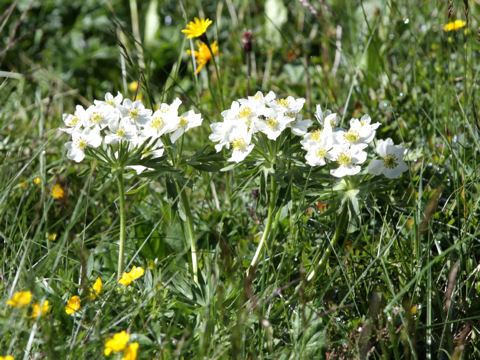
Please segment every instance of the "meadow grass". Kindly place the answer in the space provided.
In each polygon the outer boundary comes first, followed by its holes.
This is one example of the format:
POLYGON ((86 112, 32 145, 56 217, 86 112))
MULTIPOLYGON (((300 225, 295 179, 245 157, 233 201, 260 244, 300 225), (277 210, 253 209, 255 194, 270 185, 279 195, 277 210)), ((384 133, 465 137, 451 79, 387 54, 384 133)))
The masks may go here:
MULTIPOLYGON (((10 1, 0 0, 0 105, 0 357, 10 354, 16 359, 103 359, 106 341, 124 329, 139 346, 137 359, 480 359, 479 240, 480 179, 478 154, 480 135, 478 96, 479 6, 475 1, 306 1, 290 2, 277 0, 175 1, 10 1), (316 103, 339 114, 343 124, 366 113, 381 124, 376 135, 406 145, 409 170, 399 178, 349 183, 360 195, 337 191, 337 181, 323 168, 312 168, 293 159, 282 168, 257 167, 251 161, 232 168, 226 150, 216 153, 209 139, 210 124, 221 120, 221 112, 235 100, 258 91, 305 98, 304 117, 313 119, 316 103), (140 96, 148 107, 180 97, 184 108, 201 112, 205 123, 185 136, 175 167, 161 167, 150 177, 125 174, 125 272, 138 265, 146 272, 126 287, 117 283, 121 203, 115 175, 96 161, 74 162, 66 157, 67 135, 57 130, 63 125, 62 115, 116 90, 133 99, 140 96), (188 40, 181 31, 195 16, 214 20, 208 32, 210 42, 218 41, 219 55, 196 74, 188 50, 195 50, 195 39, 188 40), (6 304, 16 292, 29 290, 33 294, 30 305, 21 309, 6 304), (48 300, 51 307, 45 315, 31 317, 33 303, 48 300), (64 312, 69 298, 79 295, 82 307, 71 315, 64 312), (272 224, 260 257, 252 261, 267 222, 272 224), (192 275, 191 244, 197 244, 198 280, 192 275), (242 36, 247 29, 253 31, 252 50, 245 52, 242 36), (102 292, 92 300, 91 288, 99 276, 103 282, 102 292), (460 29, 444 31, 444 25, 458 19, 466 22, 460 29), (56 183, 65 191, 62 197, 51 196, 56 183)), ((285 156, 300 148, 289 138, 282 151, 285 156)))

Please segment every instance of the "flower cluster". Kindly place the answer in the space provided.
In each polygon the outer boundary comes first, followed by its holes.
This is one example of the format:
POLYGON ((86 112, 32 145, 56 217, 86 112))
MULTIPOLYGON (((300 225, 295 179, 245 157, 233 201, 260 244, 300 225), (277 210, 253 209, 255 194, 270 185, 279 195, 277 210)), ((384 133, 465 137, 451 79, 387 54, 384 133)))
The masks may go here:
POLYGON ((145 272, 143 268, 139 267, 133 266, 130 272, 126 273, 126 272, 123 273, 121 279, 118 281, 121 285, 126 286, 130 284, 135 280, 142 276, 143 276, 144 272, 145 272))
POLYGON ((130 339, 130 335, 125 331, 117 333, 111 338, 107 339, 105 346, 104 353, 107 357, 113 352, 122 352, 123 350, 124 356, 121 360, 134 360, 137 358, 137 354, 139 345, 136 341, 129 344, 128 343, 130 339))
POLYGON ((224 121, 211 124, 212 133, 208 138, 213 142, 218 142, 215 146, 218 153, 224 146, 228 149, 233 148, 232 156, 227 160, 239 163, 254 149, 254 135, 257 133, 263 133, 269 140, 276 140, 286 128, 290 128, 293 134, 300 136, 305 134, 312 121, 302 119, 300 112, 306 100, 302 98, 295 99, 291 96, 286 98, 278 99, 272 90, 266 96, 259 92, 252 96, 234 101, 229 109, 222 112, 224 121))
MULTIPOLYGON (((361 166, 367 159, 367 154, 365 150, 373 140, 380 123, 372 123, 369 115, 365 115, 359 119, 354 118, 350 120, 350 126, 348 130, 337 126, 338 122, 337 114, 328 111, 324 112, 317 105, 316 118, 324 127, 305 134, 301 142, 302 146, 307 152, 305 157, 307 163, 311 166, 322 166, 326 164, 326 160, 337 163, 338 167, 329 171, 332 176, 339 177, 358 174, 361 170, 361 166)), ((390 178, 398 177, 401 173, 407 169, 402 159, 405 149, 399 146, 394 146, 392 140, 388 139, 385 143, 380 140, 377 147, 377 152, 384 160, 373 160, 368 169, 371 174, 383 174, 390 178)))
POLYGON ((163 156, 163 144, 160 139, 161 135, 169 134, 172 144, 191 128, 201 125, 202 121, 201 115, 191 111, 179 115, 178 110, 181 103, 180 99, 175 99, 172 104, 161 103, 155 112, 145 107, 141 100, 132 101, 119 93, 114 97, 111 93, 107 93, 104 100, 95 100, 94 104, 85 109, 78 104, 74 114, 64 114, 63 119, 65 126, 61 130, 71 135, 71 140, 64 145, 68 151, 66 157, 80 163, 85 157, 85 149, 90 148, 97 148, 103 145, 112 145, 122 142, 127 143, 132 149, 143 144, 149 139, 153 147, 150 152, 153 158, 163 156))
MULTIPOLYGON (((79 310, 81 309, 81 298, 77 295, 73 295, 68 301, 66 306, 65 307, 65 312, 70 315, 75 313, 79 310)), ((98 277, 90 290, 90 294, 89 295, 91 300, 95 300, 102 291, 103 285, 103 283, 100 277, 98 277)))

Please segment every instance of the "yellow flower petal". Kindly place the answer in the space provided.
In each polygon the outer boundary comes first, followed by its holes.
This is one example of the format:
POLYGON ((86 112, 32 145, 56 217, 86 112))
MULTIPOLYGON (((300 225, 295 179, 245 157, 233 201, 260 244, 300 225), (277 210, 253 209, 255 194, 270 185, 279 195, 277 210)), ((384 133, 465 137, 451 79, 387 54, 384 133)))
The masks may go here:
POLYGON ((91 299, 93 300, 101 293, 103 285, 103 283, 100 277, 98 277, 95 282, 91 289, 90 296, 91 299))
POLYGON ((134 343, 129 344, 125 350, 124 354, 125 356, 120 360, 136 360, 137 358, 137 353, 139 345, 137 342, 132 342, 134 343))
POLYGON ((78 311, 81 307, 81 301, 79 296, 75 295, 76 296, 73 296, 69 299, 66 307, 65 308, 65 312, 70 315, 78 311))
POLYGON ((62 187, 58 184, 54 184, 56 185, 53 187, 51 195, 56 199, 60 199, 64 197, 64 191, 62 187))
POLYGON ((0 355, 0 360, 14 360, 14 357, 10 355, 6 355, 5 357, 1 356, 0 355))
POLYGON ((206 31, 209 26, 213 23, 212 20, 208 19, 209 18, 203 19, 198 19, 196 16, 193 21, 186 25, 186 29, 183 29, 182 32, 186 34, 188 39, 202 36, 206 31))
POLYGON ((22 291, 20 292, 16 292, 14 293, 12 298, 7 301, 7 304, 10 306, 20 308, 27 306, 30 302, 32 297, 32 293, 29 291, 22 291))
POLYGON ((447 23, 444 27, 444 31, 448 32, 451 31, 455 31, 460 29, 466 26, 466 22, 462 20, 455 20, 455 21, 447 23))
POLYGON ((111 338, 107 339, 105 346, 104 354, 108 356, 109 355, 110 355, 112 351, 118 352, 124 350, 130 338, 130 334, 126 333, 126 331, 122 331, 122 332, 117 333, 111 338))
POLYGON ((48 300, 45 300, 42 305, 39 302, 32 304, 32 313, 31 318, 35 319, 38 315, 42 316, 46 314, 51 308, 48 300))

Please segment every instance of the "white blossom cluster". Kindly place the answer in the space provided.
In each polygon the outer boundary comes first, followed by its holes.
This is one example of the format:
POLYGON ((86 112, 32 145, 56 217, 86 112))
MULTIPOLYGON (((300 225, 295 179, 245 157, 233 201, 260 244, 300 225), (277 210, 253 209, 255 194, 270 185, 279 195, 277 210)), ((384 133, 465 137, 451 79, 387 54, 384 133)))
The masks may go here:
MULTIPOLYGON (((371 123, 370 115, 365 115, 360 119, 351 118, 349 130, 337 127, 338 121, 337 115, 328 111, 324 112, 317 105, 316 118, 324 127, 305 134, 301 143, 303 148, 307 151, 306 162, 311 166, 324 166, 327 160, 337 163, 338 167, 330 171, 332 176, 339 177, 358 174, 361 170, 361 166, 367 159, 366 149, 373 140, 380 123, 371 123)), ((383 160, 372 160, 368 167, 368 172, 376 175, 383 174, 389 178, 395 178, 408 169, 402 158, 405 153, 405 148, 394 144, 389 137, 386 141, 380 139, 377 143, 376 152, 383 160)))
POLYGON ((266 95, 258 91, 254 96, 245 97, 232 102, 231 108, 220 113, 223 117, 223 122, 211 123, 212 134, 208 137, 212 142, 216 142, 215 149, 219 152, 224 146, 228 149, 233 148, 232 154, 228 161, 239 163, 245 159, 248 154, 252 151, 255 145, 252 140, 254 135, 259 132, 265 134, 268 139, 275 141, 286 128, 290 128, 293 134, 300 136, 305 134, 312 121, 302 119, 300 112, 306 100, 302 98, 295 99, 291 96, 281 99, 277 99, 274 92, 271 91, 266 95))
POLYGON ((85 150, 90 147, 95 148, 105 145, 112 145, 123 141, 133 148, 143 144, 148 139, 155 144, 151 152, 154 158, 163 156, 163 144, 159 137, 168 134, 172 143, 182 136, 185 132, 194 127, 200 126, 202 122, 202 116, 193 111, 189 111, 181 115, 178 114, 178 109, 181 103, 181 99, 175 99, 172 104, 162 103, 155 112, 145 107, 141 100, 132 101, 119 93, 114 97, 111 93, 107 93, 104 100, 95 100, 93 105, 85 108, 78 104, 74 114, 63 114, 63 121, 66 127, 59 129, 71 135, 71 140, 65 144, 68 158, 80 163, 85 157, 85 150))

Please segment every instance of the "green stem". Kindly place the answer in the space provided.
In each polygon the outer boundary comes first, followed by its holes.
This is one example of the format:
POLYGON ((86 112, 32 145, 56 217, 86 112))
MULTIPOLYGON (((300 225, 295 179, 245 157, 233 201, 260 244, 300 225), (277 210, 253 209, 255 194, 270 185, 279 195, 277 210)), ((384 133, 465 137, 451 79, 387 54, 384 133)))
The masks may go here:
POLYGON ((216 61, 210 45, 210 43, 206 37, 205 35, 205 43, 207 46, 209 50, 213 64, 214 64, 215 71, 219 87, 220 93, 220 99, 222 107, 222 109, 225 109, 225 106, 223 96, 223 91, 222 84, 221 80, 220 75, 216 61))
POLYGON ((119 251, 118 258, 117 275, 117 279, 120 280, 123 272, 123 259, 124 255, 125 235, 126 231, 125 220, 125 196, 123 176, 123 172, 124 171, 120 170, 117 177, 119 194, 120 204, 120 228, 119 251))
POLYGON ((264 232, 263 232, 262 236, 248 270, 247 275, 251 268, 256 267, 258 263, 260 256, 266 241, 269 235, 271 230, 274 217, 276 199, 276 195, 277 185, 274 179, 271 177, 271 186, 269 203, 267 219, 264 232))
POLYGON ((192 261, 192 269, 194 282, 198 284, 198 266, 196 250, 196 245, 194 233, 193 220, 189 202, 186 194, 184 190, 180 191, 181 195, 181 200, 184 208, 187 221, 187 236, 189 240, 190 244, 192 261))
POLYGON ((346 223, 348 210, 347 209, 347 205, 345 205, 344 209, 343 209, 334 235, 330 242, 329 246, 323 254, 320 260, 317 265, 310 273, 307 278, 307 281, 311 281, 314 277, 316 273, 319 274, 322 272, 328 260, 330 254, 334 247, 337 243, 342 234, 343 234, 346 223))

